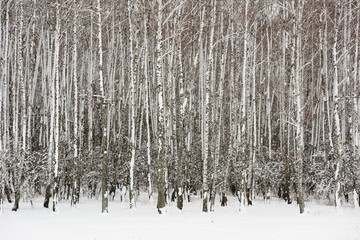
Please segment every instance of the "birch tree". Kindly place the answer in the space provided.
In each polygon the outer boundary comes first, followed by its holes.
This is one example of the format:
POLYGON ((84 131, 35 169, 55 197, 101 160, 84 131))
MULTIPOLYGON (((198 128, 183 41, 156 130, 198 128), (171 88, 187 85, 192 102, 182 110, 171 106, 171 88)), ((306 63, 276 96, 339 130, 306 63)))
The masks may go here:
POLYGON ((339 53, 338 44, 338 36, 340 24, 341 24, 340 19, 342 17, 341 12, 342 7, 340 2, 338 2, 336 8, 336 12, 334 30, 334 41, 332 49, 333 61, 334 72, 333 81, 333 97, 334 101, 333 105, 334 111, 333 110, 334 118, 334 154, 336 165, 334 176, 335 186, 335 205, 338 209, 341 205, 340 198, 340 189, 341 185, 340 180, 340 172, 342 168, 343 160, 343 149, 341 135, 341 131, 339 111, 339 75, 338 71, 339 65, 338 51, 339 53))
MULTIPOLYGON (((208 61, 206 67, 206 75, 202 79, 202 92, 203 90, 202 99, 202 126, 203 130, 202 139, 202 160, 203 164, 202 175, 203 179, 202 186, 202 195, 203 199, 202 210, 204 212, 208 212, 208 193, 209 189, 208 180, 208 174, 209 152, 209 135, 210 113, 210 75, 211 69, 210 69, 212 61, 213 61, 212 56, 212 51, 211 47, 213 43, 210 36, 209 54, 208 61)), ((205 7, 204 7, 201 14, 200 33, 201 35, 204 25, 205 17, 205 7)), ((212 0, 213 14, 215 14, 216 9, 213 1, 212 0)), ((201 37, 199 37, 200 46, 204 43, 201 42, 201 37)), ((202 46, 199 50, 202 51, 202 46)), ((210 31, 213 33, 214 30, 210 31)), ((213 28, 215 26, 210 26, 213 28)))
POLYGON ((60 37, 60 5, 57 1, 56 6, 56 26, 54 36, 54 63, 53 78, 55 94, 54 93, 55 98, 54 109, 53 108, 55 120, 54 133, 54 175, 53 196, 53 211, 55 212, 57 211, 58 191, 58 177, 59 155, 59 122, 60 118, 59 105, 60 105, 59 100, 60 91, 59 64, 59 59, 60 37))
POLYGON ((148 35, 147 28, 148 30, 147 14, 145 14, 144 21, 144 49, 145 47, 144 54, 144 75, 145 79, 144 86, 144 90, 145 102, 144 100, 146 115, 146 130, 147 136, 146 134, 147 140, 146 146, 147 158, 147 170, 148 192, 148 196, 151 203, 152 203, 153 199, 153 191, 152 182, 151 165, 152 161, 151 154, 151 148, 150 117, 150 100, 149 102, 150 94, 150 83, 148 71, 148 56, 149 52, 148 45, 148 35))
MULTIPOLYGON (((242 68, 242 77, 241 75, 242 82, 241 101, 240 106, 241 110, 240 121, 240 125, 238 135, 239 141, 239 145, 243 154, 246 152, 244 147, 246 143, 245 135, 246 125, 246 112, 247 88, 248 82, 247 78, 248 64, 248 56, 249 26, 248 13, 249 1, 245 0, 244 15, 244 30, 243 45, 242 68)), ((243 211, 245 206, 246 182, 247 172, 242 170, 241 179, 240 196, 238 196, 240 201, 240 206, 239 211, 243 211)))
POLYGON ((78 159, 78 118, 78 86, 77 63, 78 52, 77 25, 78 12, 76 5, 74 11, 73 30, 73 55, 72 59, 73 73, 74 96, 74 126, 73 133, 74 139, 73 137, 74 145, 74 157, 76 165, 75 167, 76 169, 76 174, 74 184, 73 203, 76 207, 76 205, 79 201, 80 193, 80 173, 79 175, 80 167, 80 159, 78 159))
MULTIPOLYGON (((14 206, 11 211, 17 211, 19 207, 20 195, 21 180, 23 168, 24 160, 25 162, 26 144, 26 94, 23 64, 24 61, 23 56, 23 2, 20 0, 17 4, 17 22, 17 45, 17 60, 18 64, 17 69, 17 75, 19 84, 20 104, 20 119, 21 139, 18 146, 16 146, 15 154, 16 161, 13 162, 15 163, 14 170, 14 181, 15 199, 14 206)), ((15 130, 15 134, 17 134, 17 130, 15 130)), ((18 127, 19 125, 15 126, 18 127)))
POLYGON ((130 209, 135 205, 134 198, 134 178, 135 156, 136 145, 135 134, 135 120, 136 116, 135 115, 136 95, 136 91, 135 87, 136 85, 135 78, 137 74, 135 71, 134 62, 135 61, 133 45, 135 34, 135 30, 132 23, 132 18, 134 14, 133 12, 134 6, 134 1, 128 0, 129 24, 129 41, 130 63, 130 73, 129 71, 130 85, 131 112, 130 114, 131 122, 130 126, 131 136, 130 144, 131 148, 130 174, 130 187, 129 191, 130 205, 130 209))
POLYGON ((157 182, 158 186, 158 191, 157 208, 160 215, 165 211, 166 194, 165 189, 165 141, 164 137, 165 133, 165 115, 163 93, 163 53, 162 44, 163 40, 162 33, 162 26, 163 22, 162 18, 163 14, 163 7, 162 0, 157 0, 157 21, 156 44, 156 80, 157 84, 158 112, 158 121, 157 125, 158 137, 157 135, 158 143, 158 157, 157 161, 158 167, 158 178, 157 182))
POLYGON ((300 1, 296 5, 294 0, 292 0, 293 20, 293 26, 291 52, 291 75, 293 84, 295 104, 296 114, 296 136, 295 140, 296 144, 296 176, 297 194, 300 214, 304 213, 305 209, 303 187, 303 174, 304 148, 304 138, 303 115, 303 91, 300 87, 304 85, 301 81, 301 71, 300 67, 301 59, 301 34, 299 30, 303 12, 304 1, 300 1))
POLYGON ((102 213, 108 212, 108 191, 107 187, 108 183, 108 177, 107 154, 107 112, 107 105, 105 93, 104 89, 103 68, 103 57, 102 34, 102 27, 101 0, 97 0, 97 6, 96 13, 97 11, 98 39, 98 53, 99 57, 98 68, 99 83, 100 91, 100 100, 101 98, 100 107, 100 115, 101 113, 100 120, 100 124, 102 135, 101 145, 102 157, 102 175, 101 184, 102 194, 101 192, 102 198, 102 213))

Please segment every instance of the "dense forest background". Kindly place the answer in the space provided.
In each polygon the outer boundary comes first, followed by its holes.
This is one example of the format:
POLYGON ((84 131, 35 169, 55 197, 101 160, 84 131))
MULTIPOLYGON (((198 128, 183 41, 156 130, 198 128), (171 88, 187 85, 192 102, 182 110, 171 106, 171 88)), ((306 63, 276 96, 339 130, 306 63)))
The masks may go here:
POLYGON ((147 191, 150 200, 157 191, 157 208, 161 211, 173 189, 180 209, 190 193, 201 192, 204 199, 203 211, 213 210, 215 193, 237 194, 242 206, 250 203, 254 196, 273 192, 289 202, 298 200, 301 213, 307 198, 326 199, 337 206, 354 190, 360 191, 359 127, 360 105, 359 58, 360 0, 198 0, 159 0, 155 1, 139 0, 70 0, 66 1, 32 0, 1 0, 0 8, 0 198, 15 199, 14 211, 18 209, 20 196, 45 196, 44 206, 48 207, 52 197, 54 210, 59 199, 71 199, 72 204, 77 205, 80 196, 95 197, 102 196, 102 211, 107 211, 108 193, 126 186, 132 208, 140 191, 147 191))

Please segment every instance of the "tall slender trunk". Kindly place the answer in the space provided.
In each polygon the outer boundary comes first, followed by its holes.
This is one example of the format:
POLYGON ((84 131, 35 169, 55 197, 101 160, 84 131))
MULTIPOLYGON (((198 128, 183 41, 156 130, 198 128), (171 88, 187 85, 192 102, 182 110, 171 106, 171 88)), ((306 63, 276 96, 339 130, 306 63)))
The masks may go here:
POLYGON ((296 181, 298 201, 299 206, 300 214, 304 213, 305 209, 303 188, 302 184, 303 180, 303 173, 304 147, 304 129, 303 122, 304 114, 303 91, 301 87, 305 84, 300 80, 302 79, 300 66, 301 60, 301 36, 299 22, 301 21, 302 17, 303 6, 304 2, 298 3, 299 5, 295 7, 295 2, 296 1, 292 0, 293 9, 296 9, 296 14, 294 11, 293 20, 292 44, 291 47, 292 52, 291 55, 291 75, 292 81, 294 85, 293 87, 294 91, 293 95, 295 104, 296 118, 296 135, 295 139, 296 147, 296 181))
MULTIPOLYGON (((182 48, 182 42, 181 33, 183 29, 180 26, 179 33, 177 44, 177 50, 176 48, 177 53, 179 70, 179 76, 178 74, 179 84, 180 111, 179 130, 178 128, 180 138, 180 142, 179 146, 183 149, 180 149, 181 156, 180 161, 182 163, 187 154, 186 151, 185 123, 185 111, 187 104, 187 96, 185 96, 184 75, 183 69, 182 48)), ((184 184, 183 177, 182 164, 178 167, 177 175, 178 181, 177 192, 177 205, 178 209, 183 209, 183 202, 184 198, 183 194, 184 190, 184 184)), ((181 12, 179 9, 179 15, 181 12)))
MULTIPOLYGON (((334 127, 335 125, 334 132, 334 155, 336 163, 334 176, 335 186, 335 205, 338 209, 341 205, 340 198, 340 189, 341 185, 340 180, 340 172, 342 168, 343 160, 343 151, 341 135, 341 131, 339 111, 339 77, 338 70, 339 66, 338 49, 338 43, 339 21, 336 15, 334 30, 335 31, 334 36, 334 41, 332 50, 333 52, 334 75, 333 76, 333 104, 334 112, 333 110, 334 118, 334 127)), ((337 5, 338 12, 341 7, 339 2, 337 5)))
MULTIPOLYGON (((94 74, 96 63, 95 57, 96 55, 92 49, 94 49, 93 38, 93 34, 90 35, 89 43, 90 49, 88 52, 89 63, 88 67, 87 88, 87 102, 88 122, 87 124, 88 126, 87 150, 89 155, 91 165, 90 169, 93 171, 96 165, 95 160, 92 155, 93 155, 93 99, 93 88, 94 74)), ((91 190, 90 197, 94 197, 96 190, 95 182, 96 182, 94 178, 90 180, 91 190)), ((94 13, 90 12, 90 32, 94 32, 93 21, 93 14, 94 13)))
POLYGON ((23 67, 23 36, 23 4, 22 0, 19 0, 17 7, 18 7, 17 26, 18 33, 17 38, 17 64, 18 62, 17 71, 17 75, 19 84, 20 106, 20 120, 21 138, 16 148, 15 154, 16 164, 14 164, 14 181, 15 199, 14 206, 11 211, 17 211, 19 207, 20 196, 21 176, 22 178, 23 165, 25 160, 26 142, 26 96, 25 81, 23 67))
POLYGON ((101 145, 102 157, 102 177, 101 181, 102 195, 102 213, 108 212, 108 177, 107 154, 107 106, 106 97, 104 89, 103 68, 103 57, 102 34, 102 25, 101 4, 101 0, 97 0, 97 13, 98 17, 97 21, 98 27, 98 48, 99 60, 98 65, 99 73, 98 71, 99 77, 100 94, 101 100, 100 115, 100 124, 102 135, 101 145))
MULTIPOLYGON (((3 104, 4 106, 3 99, 3 94, 5 93, 4 88, 4 84, 3 82, 5 81, 4 77, 4 73, 6 68, 2 66, 0 69, 0 80, 1 78, 0 87, 0 152, 2 152, 4 147, 3 146, 3 122, 4 120, 2 119, 3 113, 2 115, 3 109, 3 104)), ((0 48, 2 49, 0 52, 0 56, 3 58, 7 57, 4 54, 3 34, 2 32, 3 26, 2 18, 0 18, 0 48)), ((0 212, 1 214, 2 206, 2 184, 0 184, 0 212)), ((0 9, 2 9, 3 8, 2 3, 1 1, 0 3, 0 9)), ((2 163, 2 160, 0 160, 0 167, 2 163)), ((1 178, 0 180, 0 183, 2 182, 1 178)), ((0 169, 1 171, 1 166, 0 169)))
MULTIPOLYGON (((77 33, 77 16, 78 14, 77 9, 74 9, 73 36, 73 57, 72 61, 73 71, 74 98, 74 122, 73 137, 74 135, 73 142, 74 151, 75 171, 76 171, 75 175, 73 195, 73 203, 75 207, 78 202, 79 202, 80 192, 80 160, 78 156, 78 151, 79 141, 78 137, 79 133, 78 128, 78 87, 77 64, 77 48, 78 44, 77 33)), ((77 6, 74 7, 77 8, 77 6)))
POLYGON ((0 136, 2 144, 3 149, 9 149, 9 126, 10 122, 9 121, 8 114, 10 110, 9 101, 9 67, 8 63, 9 41, 9 15, 10 1, 6 4, 5 16, 3 42, 1 47, 2 49, 3 56, 1 77, 2 79, 1 83, 2 89, 2 97, 3 101, 2 110, 3 108, 2 114, 0 118, 2 117, 1 121, 0 126, 4 130, 0 136))
MULTIPOLYGON (((247 77, 248 69, 248 49, 249 27, 248 12, 249 0, 245 0, 245 6, 244 23, 245 25, 243 41, 243 46, 242 69, 242 87, 240 109, 241 107, 240 122, 240 127, 238 130, 239 145, 243 149, 241 154, 245 154, 246 138, 245 134, 246 128, 246 113, 247 89, 248 81, 247 77)), ((243 211, 245 206, 245 194, 247 185, 246 180, 247 172, 242 170, 241 179, 241 183, 239 196, 240 204, 239 211, 243 211)))
POLYGON ((215 24, 216 4, 216 0, 213 0, 212 3, 211 26, 210 37, 210 42, 208 47, 209 49, 208 57, 206 67, 206 73, 203 84, 204 97, 203 102, 204 100, 203 107, 203 140, 202 138, 203 146, 202 152, 203 162, 203 205, 202 212, 208 212, 208 197, 209 191, 208 176, 209 152, 209 142, 210 120, 210 113, 211 109, 210 96, 211 88, 210 90, 211 75, 211 71, 213 63, 213 44, 215 24))
POLYGON ((59 104, 60 98, 60 92, 59 63, 59 59, 60 37, 60 7, 59 3, 56 3, 56 26, 54 38, 55 42, 54 57, 54 74, 55 96, 54 117, 55 115, 54 138, 54 175, 53 198, 53 211, 55 212, 57 211, 58 191, 58 170, 59 162, 58 164, 59 158, 59 126, 60 114, 59 110, 60 102, 59 104))
POLYGON ((146 146, 147 152, 147 170, 148 192, 148 196, 151 203, 152 203, 153 199, 152 193, 153 193, 152 185, 151 170, 151 143, 150 122, 150 104, 149 100, 150 94, 150 84, 148 70, 148 56, 149 52, 148 47, 148 39, 147 30, 148 26, 147 19, 147 15, 145 15, 144 18, 144 43, 145 47, 144 58, 144 72, 145 80, 144 85, 145 91, 144 96, 145 94, 145 106, 146 122, 147 142, 146 146))
MULTIPOLYGON (((354 69, 353 73, 354 89, 354 93, 358 92, 359 88, 360 87, 358 82, 359 76, 359 50, 360 46, 359 43, 360 33, 359 35, 360 27, 360 8, 358 8, 356 16, 355 40, 354 69)), ((356 115, 354 123, 353 141, 354 153, 357 156, 359 156, 359 125, 360 121, 359 117, 360 115, 360 98, 354 98, 353 100, 354 110, 356 115)), ((359 210, 359 200, 358 189, 356 184, 357 176, 353 176, 354 180, 353 193, 354 191, 354 203, 355 209, 359 210)), ((358 4, 360 4, 360 1, 358 1, 358 4)))
POLYGON ((165 119, 165 115, 163 93, 163 73, 162 44, 163 39, 162 34, 162 22, 163 24, 162 15, 163 7, 162 0, 157 0, 158 5, 157 14, 157 23, 156 46, 156 78, 157 84, 158 106, 158 123, 157 127, 158 137, 158 157, 157 161, 158 167, 158 182, 157 180, 158 187, 158 191, 157 208, 159 213, 162 214, 164 210, 166 201, 165 182, 165 119))
POLYGON ((129 0, 128 1, 129 23, 129 32, 130 30, 129 39, 130 62, 130 90, 131 108, 130 119, 131 117, 130 132, 131 157, 130 166, 130 184, 129 182, 130 187, 129 191, 130 205, 130 209, 135 205, 134 198, 134 177, 135 157, 136 144, 135 135, 135 111, 136 99, 135 78, 136 74, 134 66, 134 61, 135 61, 133 45, 134 43, 135 37, 134 33, 135 29, 133 28, 132 19, 133 14, 132 9, 134 8, 133 1, 129 0))
MULTIPOLYGON (((255 177, 255 167, 257 144, 257 122, 256 107, 257 109, 256 102, 256 85, 257 87, 256 80, 256 60, 257 50, 256 52, 257 46, 256 39, 254 39, 253 48, 254 53, 253 58, 253 63, 252 68, 253 66, 252 79, 252 100, 251 98, 252 104, 251 102, 252 111, 251 115, 252 119, 252 128, 253 126, 252 132, 251 151, 251 153, 249 157, 249 177, 247 193, 248 197, 247 196, 248 204, 248 205, 252 204, 254 196, 254 192, 255 184, 254 185, 255 177)), ((254 27, 256 31, 256 22, 254 27)))

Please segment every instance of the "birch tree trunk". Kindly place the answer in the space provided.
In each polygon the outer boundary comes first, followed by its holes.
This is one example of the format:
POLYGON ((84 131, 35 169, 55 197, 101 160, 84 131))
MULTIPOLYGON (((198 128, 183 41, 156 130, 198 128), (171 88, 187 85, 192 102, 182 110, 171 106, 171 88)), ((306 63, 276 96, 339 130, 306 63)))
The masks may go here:
POLYGON ((131 121, 130 127, 131 137, 130 143, 131 147, 131 151, 130 172, 130 184, 129 182, 130 187, 129 191, 130 205, 130 209, 135 205, 134 198, 134 177, 135 155, 136 146, 135 133, 135 119, 136 91, 135 87, 136 85, 135 78, 136 74, 134 66, 134 51, 133 47, 134 37, 134 30, 133 26, 132 21, 133 14, 132 9, 134 9, 133 1, 129 0, 128 1, 129 23, 129 41, 130 63, 130 87, 131 111, 130 115, 131 121))
MULTIPOLYGON (((186 150, 186 145, 185 140, 186 142, 185 131, 185 111, 187 103, 187 97, 185 96, 184 75, 183 71, 182 46, 182 27, 180 27, 179 32, 177 43, 177 50, 176 48, 177 53, 179 70, 179 76, 178 74, 179 83, 180 113, 180 122, 178 131, 180 138, 180 143, 179 145, 182 149, 179 150, 181 157, 180 161, 184 162, 183 161, 185 156, 187 155, 186 150)), ((183 179, 182 170, 182 166, 180 165, 177 172, 177 180, 178 184, 177 189, 177 205, 178 209, 182 209, 183 205, 184 195, 183 197, 184 189, 184 183, 183 179)), ((179 10, 179 15, 183 12, 179 10)))
MULTIPOLYGON (((78 88, 77 65, 77 48, 78 44, 77 33, 77 18, 78 14, 77 9, 74 10, 73 35, 73 57, 72 61, 73 71, 74 98, 74 126, 73 133, 74 139, 73 137, 74 146, 73 144, 74 149, 75 171, 76 171, 74 184, 73 197, 73 203, 75 207, 78 202, 79 202, 80 192, 80 160, 78 156, 78 120, 78 88)), ((77 6, 74 7, 77 8, 77 6)))
MULTIPOLYGON (((4 87, 4 81, 6 81, 4 77, 4 72, 6 68, 2 66, 0 69, 0 80, 1 78, 0 85, 0 154, 4 149, 3 145, 4 127, 3 121, 4 123, 3 114, 3 105, 5 105, 3 101, 4 99, 3 94, 6 94, 4 87)), ((2 176, 1 178, 0 176, 0 215, 3 214, 3 197, 5 185, 4 177, 3 177, 5 169, 4 165, 4 160, 0 158, 0 172, 2 176)), ((1 17, 0 19, 0 30, 1 28, 0 35, 0 50, 0 57, 5 58, 4 51, 3 35, 2 31, 3 27, 3 22, 1 17)), ((0 9, 4 8, 3 7, 2 2, 0 2, 0 9)), ((1 61, 1 64, 3 64, 3 61, 1 61)))
POLYGON ((3 41, 2 39, 1 51, 3 55, 3 60, 1 61, 2 67, 1 77, 2 79, 1 83, 2 95, 2 113, 0 116, 2 119, 0 126, 3 131, 0 136, 2 144, 3 149, 9 149, 9 119, 8 115, 10 111, 9 100, 9 72, 8 68, 9 68, 8 64, 9 40, 9 14, 10 2, 7 2, 6 6, 1 6, 5 9, 4 32, 2 35, 3 41))
POLYGON ((50 117, 50 124, 46 124, 51 126, 47 127, 51 129, 47 130, 46 132, 49 132, 48 141, 48 164, 47 162, 48 168, 47 170, 48 174, 48 181, 46 189, 44 204, 44 207, 47 208, 49 207, 49 203, 51 196, 51 191, 53 179, 53 174, 52 169, 53 169, 54 147, 54 138, 55 116, 55 96, 56 98, 55 91, 55 71, 51 69, 51 62, 52 56, 50 53, 48 57, 47 70, 47 78, 49 79, 50 91, 50 101, 49 105, 50 117))
MULTIPOLYGON (((0 87, 0 152, 2 152, 4 147, 3 146, 3 127, 4 129, 3 122, 4 120, 2 119, 3 113, 3 104, 4 106, 3 99, 4 99, 3 95, 5 92, 4 85, 3 81, 5 81, 4 77, 5 67, 1 67, 0 70, 0 80, 1 78, 0 87)), ((0 55, 2 58, 6 57, 4 54, 5 51, 3 50, 4 46, 3 41, 3 32, 2 34, 3 25, 2 18, 0 18, 0 30, 1 28, 0 35, 0 48, 2 48, 1 52, 0 50, 0 55)), ((2 184, 0 184, 0 214, 2 211, 2 184)), ((1 1, 0 3, 0 9, 2 9, 3 8, 2 3, 1 1)), ((2 164, 2 160, 0 160, 0 167, 2 164)), ((2 183, 2 179, 0 179, 0 183, 2 183)), ((1 61, 1 64, 3 64, 3 61, 1 61)), ((0 168, 1 170, 1 166, 0 168)))
POLYGON ((59 59, 60 37, 60 5, 57 1, 56 6, 56 27, 54 37, 55 42, 54 57, 54 72, 53 77, 54 75, 55 95, 55 104, 54 108, 55 114, 54 113, 55 118, 54 135, 54 175, 53 198, 53 211, 55 212, 57 211, 58 191, 58 170, 59 162, 58 164, 59 158, 59 123, 60 115, 59 108, 60 102, 59 104, 60 92, 59 63, 59 59))
MULTIPOLYGON (((255 169, 255 165, 257 150, 257 130, 256 101, 256 85, 257 87, 256 80, 256 58, 257 50, 256 52, 257 46, 256 39, 254 39, 253 48, 254 53, 253 58, 252 87, 252 100, 251 98, 252 104, 251 103, 252 111, 251 115, 252 119, 252 130, 251 153, 249 157, 249 180, 247 192, 248 198, 247 196, 248 205, 252 205, 253 200, 254 196, 255 169)), ((255 31, 256 29, 256 24, 258 23, 255 23, 255 31)))
MULTIPOLYGON (((338 34, 340 21, 339 23, 340 17, 336 14, 335 24, 334 29, 335 33, 334 34, 334 41, 332 50, 333 56, 334 71, 333 82, 333 102, 334 125, 335 129, 334 130, 334 156, 336 163, 334 176, 335 186, 335 205, 337 209, 341 207, 340 196, 340 189, 341 185, 340 180, 340 172, 342 168, 343 160, 343 148, 342 144, 341 131, 339 111, 339 77, 338 70, 339 64, 338 51, 338 34)), ((337 4, 336 12, 340 11, 341 7, 341 3, 339 1, 337 4)))
POLYGON ((304 2, 300 1, 298 6, 295 5, 295 1, 292 0, 292 6, 294 10, 293 17, 293 32, 291 50, 292 48, 291 59, 291 76, 293 80, 294 88, 294 95, 296 114, 296 135, 295 139, 296 145, 296 179, 298 202, 299 206, 300 214, 304 213, 305 209, 303 188, 302 184, 303 180, 303 173, 304 147, 304 140, 303 111, 304 107, 303 100, 303 91, 301 87, 304 83, 301 80, 301 72, 300 68, 301 56, 301 38, 299 22, 301 21, 302 17, 303 6, 304 2))
POLYGON ((17 64, 18 62, 17 71, 17 75, 19 84, 20 104, 20 118, 21 140, 17 143, 20 144, 16 147, 15 156, 16 162, 14 166, 14 181, 15 199, 14 206, 11 211, 17 211, 19 207, 21 181, 23 166, 25 160, 26 142, 26 98, 25 81, 23 67, 23 36, 23 4, 22 0, 17 3, 18 10, 17 23, 18 36, 17 34, 17 64))
MULTIPOLYGON (((360 87, 358 82, 357 79, 359 79, 359 54, 359 50, 360 46, 359 43, 360 33, 359 35, 360 27, 360 8, 358 8, 356 16, 355 45, 355 49, 354 60, 355 58, 353 75, 354 85, 354 92, 356 93, 360 87)), ((354 152, 356 156, 359 156, 360 151, 359 146, 359 130, 360 118, 359 120, 360 114, 360 98, 354 98, 353 100, 355 115, 353 141, 354 152)), ((354 176, 354 184, 353 188, 354 198, 354 205, 356 210, 359 210, 359 199, 358 190, 356 182, 357 176, 354 176)), ((360 1, 358 1, 358 4, 360 4, 360 1)))
POLYGON ((162 15, 163 7, 162 0, 157 0, 158 5, 157 14, 157 23, 156 46, 156 77, 157 85, 158 107, 158 122, 157 126, 158 136, 158 157, 157 161, 158 167, 158 182, 157 180, 158 187, 158 191, 157 208, 160 215, 165 211, 166 196, 165 187, 165 125, 165 115, 163 95, 163 61, 162 57, 163 53, 162 46, 163 45, 162 28, 163 21, 162 19, 163 13, 162 15))
POLYGON ((97 13, 98 17, 97 21, 98 27, 98 48, 99 60, 98 64, 99 73, 98 71, 99 76, 100 96, 101 100, 100 115, 101 113, 100 120, 100 125, 102 133, 101 149, 102 153, 102 178, 101 182, 102 194, 102 213, 108 212, 108 191, 107 187, 108 183, 108 177, 107 154, 107 142, 106 144, 107 138, 107 106, 105 93, 104 89, 103 68, 103 57, 102 34, 102 25, 101 4, 101 0, 97 0, 97 13))
MULTIPOLYGON (((213 58, 212 48, 213 42, 214 26, 212 24, 211 28, 209 50, 209 54, 206 69, 206 74, 204 79, 203 77, 203 89, 204 93, 203 100, 203 133, 202 146, 203 174, 202 172, 203 178, 202 190, 203 192, 203 203, 202 212, 208 212, 208 193, 209 189, 208 180, 208 174, 209 152, 209 141, 210 107, 210 89, 211 69, 213 58)), ((214 18, 216 9, 215 4, 215 0, 212 0, 212 18, 214 18)), ((201 27, 202 31, 204 24, 205 6, 202 14, 201 27)), ((213 24, 214 20, 210 21, 213 24)))
POLYGON ((150 84, 148 70, 148 56, 149 52, 148 47, 148 36, 147 32, 148 26, 147 19, 147 15, 145 15, 144 18, 144 43, 145 47, 144 58, 144 72, 145 80, 144 85, 145 91, 144 96, 145 94, 145 106, 146 122, 147 130, 146 128, 147 136, 147 143, 146 147, 147 153, 147 170, 148 192, 148 196, 151 204, 153 200, 152 178, 151 169, 151 143, 150 122, 150 104, 149 100, 150 94, 150 84))
MULTIPOLYGON (((249 0, 245 0, 244 29, 243 46, 242 69, 242 87, 241 100, 241 104, 240 109, 241 107, 240 126, 238 135, 239 137, 239 146, 243 149, 241 154, 245 155, 245 151, 246 139, 245 135, 246 125, 246 114, 247 86, 248 82, 247 78, 248 64, 248 49, 249 27, 248 12, 249 0)), ((246 171, 242 171, 241 178, 240 196, 238 196, 240 201, 240 206, 239 211, 243 211, 245 207, 245 194, 247 185, 245 180, 247 175, 246 171)))

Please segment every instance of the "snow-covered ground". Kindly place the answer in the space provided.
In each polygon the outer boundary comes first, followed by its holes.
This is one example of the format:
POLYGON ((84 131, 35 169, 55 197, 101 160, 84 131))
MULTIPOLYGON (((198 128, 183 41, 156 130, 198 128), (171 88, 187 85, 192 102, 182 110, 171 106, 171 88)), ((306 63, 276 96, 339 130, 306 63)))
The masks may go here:
POLYGON ((281 201, 275 199, 268 203, 256 199, 254 205, 246 208, 244 212, 238 212, 238 202, 236 198, 229 197, 228 207, 221 207, 218 201, 214 213, 201 213, 201 199, 195 199, 190 203, 184 203, 184 211, 177 210, 173 203, 167 207, 167 214, 159 215, 154 205, 142 200, 137 203, 136 209, 130 210, 127 202, 121 203, 118 199, 109 203, 109 214, 101 214, 101 205, 100 200, 90 200, 82 198, 82 202, 75 208, 71 208, 68 202, 59 202, 59 211, 55 213, 42 207, 42 198, 35 199, 33 208, 29 203, 21 202, 19 212, 11 212, 11 204, 5 203, 3 214, 0 214, 0 240, 68 240, 72 239, 79 240, 124 240, 128 239, 135 240, 159 240, 163 239, 170 240, 200 239, 213 240, 242 239, 247 240, 254 239, 273 240, 271 239, 304 240, 312 239, 321 240, 360 240, 360 212, 350 207, 344 207, 338 213, 333 206, 324 206, 314 203, 306 202, 307 213, 300 216, 296 204, 288 205, 281 201))

